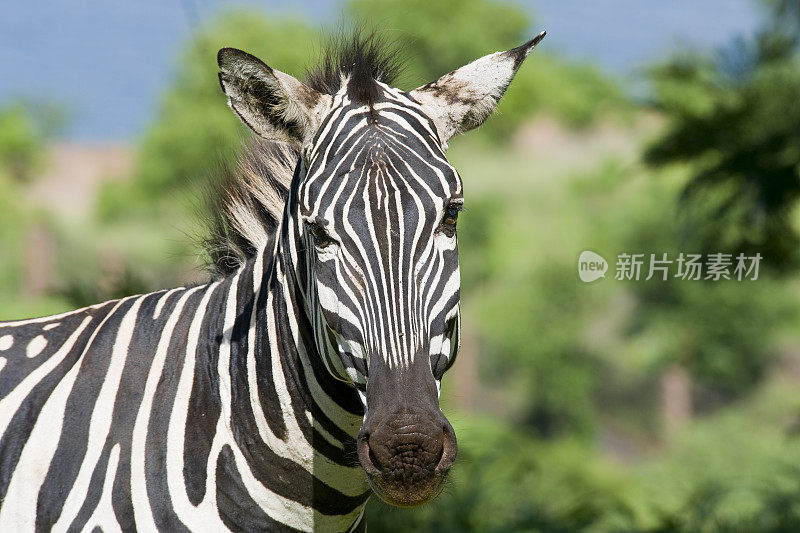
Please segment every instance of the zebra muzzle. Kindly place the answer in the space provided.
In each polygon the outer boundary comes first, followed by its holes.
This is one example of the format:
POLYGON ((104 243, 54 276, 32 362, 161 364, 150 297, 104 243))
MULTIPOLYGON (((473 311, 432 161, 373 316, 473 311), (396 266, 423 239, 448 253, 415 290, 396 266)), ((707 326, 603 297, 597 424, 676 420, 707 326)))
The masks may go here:
POLYGON ((368 416, 358 438, 358 456, 373 489, 384 501, 395 506, 410 507, 425 503, 436 497, 442 488, 448 472, 456 456, 457 448, 455 434, 451 425, 437 408, 438 413, 429 414, 419 410, 397 409, 387 417, 368 416))

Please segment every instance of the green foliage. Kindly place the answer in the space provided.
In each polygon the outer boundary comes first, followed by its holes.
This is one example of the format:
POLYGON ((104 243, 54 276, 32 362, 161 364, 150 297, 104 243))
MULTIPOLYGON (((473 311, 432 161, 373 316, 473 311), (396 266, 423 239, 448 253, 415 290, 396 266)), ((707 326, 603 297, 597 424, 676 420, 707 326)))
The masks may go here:
POLYGON ((800 1, 796 0, 764 0, 765 4, 772 9, 774 16, 772 21, 773 29, 783 32, 789 36, 794 35, 795 39, 797 38, 797 33, 800 28, 800 1))
POLYGON ((581 331, 585 324, 588 301, 581 298, 581 287, 576 283, 572 264, 555 263, 548 265, 529 264, 518 271, 506 270, 505 280, 494 282, 479 304, 480 328, 484 341, 483 372, 487 379, 503 384, 515 391, 516 400, 522 404, 520 420, 545 437, 590 434, 594 426, 593 395, 596 386, 595 377, 598 363, 582 341, 581 331), (539 332, 534 343, 531 338, 532 328, 539 332), (510 275, 510 272, 523 272, 523 275, 510 275))
POLYGON ((54 105, 39 102, 34 106, 31 102, 20 101, 0 109, 0 320, 20 318, 28 316, 39 316, 63 310, 63 301, 56 297, 46 297, 35 299, 25 298, 21 293, 23 283, 26 255, 26 239, 33 224, 43 224, 41 215, 30 206, 25 188, 45 166, 45 142, 63 123, 64 114, 54 105))
POLYGON ((70 304, 71 309, 89 306, 99 302, 122 298, 132 295, 145 293, 149 291, 150 284, 143 280, 138 272, 126 265, 121 272, 110 274, 99 269, 93 269, 89 272, 73 273, 68 275, 66 282, 57 291, 58 295, 70 304))
POLYGON ((779 32, 766 30, 752 41, 737 40, 714 58, 695 55, 674 59, 652 70, 656 105, 670 117, 666 133, 649 148, 645 156, 653 166, 682 161, 691 165, 692 175, 685 189, 685 226, 694 230, 695 244, 702 250, 722 249, 752 253, 761 252, 768 267, 785 269, 797 263, 800 240, 794 218, 800 191, 800 131, 797 126, 800 121, 800 60, 792 45, 792 40, 779 32))
MULTIPOLYGON (((116 183, 106 186, 101 195, 99 210, 101 217, 108 220, 121 213, 136 211, 152 212, 160 207, 164 199, 174 200, 176 192, 194 194, 217 167, 220 160, 230 155, 249 134, 245 128, 226 105, 217 80, 216 54, 218 49, 228 46, 244 49, 262 58, 277 69, 301 77, 305 65, 314 54, 314 44, 320 40, 303 21, 265 16, 248 11, 234 11, 223 15, 202 28, 176 60, 175 75, 160 104, 155 121, 146 134, 139 149, 133 185, 116 183)), ((176 209, 174 203, 170 202, 169 209, 176 209)))
POLYGON ((600 456, 591 445, 572 439, 541 440, 521 427, 477 416, 454 424, 459 438, 459 456, 443 493, 432 503, 415 510, 394 509, 373 498, 366 511, 370 531, 521 532, 709 532, 796 531, 800 525, 800 480, 798 436, 787 422, 796 419, 797 405, 794 383, 780 381, 760 390, 751 403, 732 407, 681 432, 663 453, 623 464, 600 456))
POLYGON ((776 356, 776 346, 771 342, 784 324, 796 317, 796 309, 789 298, 782 297, 777 282, 763 276, 756 282, 721 281, 712 283, 677 280, 642 283, 634 288, 638 306, 629 324, 632 338, 658 335, 660 353, 656 354, 655 368, 676 363, 686 367, 698 383, 728 396, 744 393, 760 382, 776 356))
POLYGON ((0 110, 0 315, 9 313, 8 303, 17 300, 18 292, 22 283, 24 254, 12 251, 23 251, 27 229, 33 218, 33 213, 25 204, 22 187, 33 178, 35 174, 42 166, 44 145, 34 117, 27 106, 18 102, 0 110))
MULTIPOLYGON (((675 231, 667 242, 669 250, 762 254, 761 279, 745 289, 729 282, 694 284, 674 282, 637 286, 638 314, 632 326, 639 335, 653 335, 656 328, 674 333, 661 344, 667 359, 687 367, 698 381, 728 395, 750 391, 768 370, 775 353, 771 342, 782 324, 794 318, 797 309, 769 277, 770 271, 785 272, 798 261, 797 247, 800 242, 796 218, 800 187, 800 104, 796 96, 800 90, 800 57, 797 50, 796 20, 791 17, 800 4, 795 1, 774 1, 775 17, 753 40, 737 39, 714 56, 692 54, 672 59, 652 69, 656 104, 668 116, 667 132, 649 147, 644 156, 651 165, 660 166, 676 162, 684 163, 690 175, 683 189, 675 231)), ((647 246, 653 247, 653 239, 646 239, 647 246)))
MULTIPOLYGON (((409 89, 434 80, 446 73, 494 51, 510 49, 523 43, 541 31, 532 27, 525 10, 515 4, 482 0, 452 0, 433 2, 422 0, 352 0, 347 6, 352 17, 368 27, 384 28, 379 34, 394 42, 407 58, 407 75, 402 86, 409 89), (441 31, 444 24, 448 31, 441 31)), ((573 64, 540 50, 535 50, 520 70, 503 99, 496 113, 482 129, 481 135, 496 139, 506 139, 526 120, 538 113, 554 115, 572 126, 585 126, 605 112, 618 111, 626 107, 626 98, 616 81, 602 74, 597 68, 587 64, 573 64)))
POLYGON ((22 250, 24 241, 26 222, 30 215, 22 206, 19 184, 9 176, 0 171, 0 246, 3 251, 0 255, 0 301, 7 301, 15 295, 21 282, 22 264, 21 254, 11 253, 5 253, 11 250, 22 250))
POLYGON ((574 223, 580 224, 589 213, 576 213, 574 199, 557 183, 533 185, 525 162, 507 151, 490 150, 476 146, 453 148, 451 159, 461 172, 468 190, 465 211, 458 222, 464 308, 473 317, 471 326, 480 336, 480 373, 487 386, 501 387, 505 392, 506 416, 547 437, 568 435, 586 438, 592 434, 596 420, 593 405, 600 362, 594 349, 586 344, 583 332, 601 291, 588 290, 577 281, 574 264, 578 253, 574 223), (503 176, 501 185, 495 176, 503 176))
MULTIPOLYGON (((505 415, 544 437, 593 437, 603 416, 620 417, 631 431, 645 435, 660 435, 658 381, 663 370, 677 364, 687 369, 698 392, 724 404, 755 389, 775 362, 778 338, 797 315, 797 307, 780 282, 762 271, 757 281, 724 281, 651 280, 628 283, 614 280, 616 256, 620 253, 668 253, 674 261, 680 251, 695 252, 681 226, 676 224, 683 173, 648 174, 646 169, 611 161, 570 177, 558 173, 540 182, 532 178, 525 163, 506 153, 472 148, 454 151, 452 158, 470 190, 459 228, 464 305, 480 334, 481 380, 504 389, 505 415), (593 248, 610 261, 606 280, 582 285, 575 275, 575 262, 580 251, 593 248), (495 176, 503 176, 504 186, 497 191, 495 176), (491 170, 481 167, 480 161, 492 161, 491 170)), ((698 399, 698 409, 713 409, 698 399)))
POLYGON ((362 25, 378 29, 382 37, 394 42, 408 59, 407 72, 404 88, 410 89, 431 81, 450 71, 491 52, 513 48, 534 36, 527 34, 530 22, 526 12, 521 7, 505 2, 492 2, 485 0, 447 0, 435 2, 423 0, 353 0, 348 3, 348 14, 362 25))
POLYGON ((634 476, 640 514, 652 531, 737 532, 766 531, 796 531, 800 525, 800 483, 798 479, 800 455, 796 427, 797 412, 796 385, 786 380, 778 380, 758 391, 749 403, 736 405, 694 426, 677 436, 669 449, 659 457, 637 467, 634 476))
POLYGON ((43 135, 27 105, 19 103, 0 109, 0 172, 21 183, 29 181, 42 165, 44 142, 43 135))
MULTIPOLYGON (((672 265, 671 275, 665 282, 658 273, 651 281, 623 283, 622 288, 631 299, 632 311, 624 322, 624 342, 628 345, 623 357, 640 361, 650 374, 656 374, 666 367, 676 364, 686 367, 697 383, 727 397, 745 393, 757 385, 774 360, 776 353, 775 341, 783 328, 797 318, 797 307, 790 296, 777 288, 783 284, 774 279, 763 265, 756 280, 689 281, 674 277, 676 266, 672 265), (647 354, 638 354, 631 349, 636 346, 647 346, 647 354)), ((620 207, 595 222, 597 232, 611 238, 606 256, 613 260, 618 253, 644 254, 647 259, 642 270, 642 281, 646 275, 651 253, 659 259, 664 252, 674 262, 680 253, 696 253, 694 235, 685 233, 685 227, 673 222, 681 217, 677 206, 681 198, 680 180, 663 172, 636 183, 628 179, 611 185, 612 189, 602 192, 588 191, 582 201, 595 202, 604 195, 620 198, 626 194, 636 199, 626 207, 620 207)), ((717 242, 709 251, 730 253, 724 242, 717 242)), ((613 277, 615 273, 611 263, 608 276, 613 277)))

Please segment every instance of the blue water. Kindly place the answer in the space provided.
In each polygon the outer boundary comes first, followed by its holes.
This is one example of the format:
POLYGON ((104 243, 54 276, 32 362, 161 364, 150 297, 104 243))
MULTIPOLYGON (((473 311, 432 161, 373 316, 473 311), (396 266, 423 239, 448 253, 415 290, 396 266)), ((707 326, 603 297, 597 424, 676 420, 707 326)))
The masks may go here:
MULTIPOLYGON (((5 1, 0 16, 0 104, 22 97, 52 101, 67 106, 70 118, 64 136, 75 141, 130 140, 140 134, 153 115, 159 94, 167 82, 178 48, 198 21, 233 3, 228 0, 136 0, 132 2, 89 0, 78 2, 71 0, 5 1)), ((757 0, 610 0, 598 1, 530 0, 522 3, 536 20, 531 32, 544 28, 549 34, 542 47, 579 59, 595 61, 605 69, 631 79, 641 66, 680 47, 708 48, 721 45, 736 34, 752 32, 762 19, 757 0)), ((246 3, 260 5, 272 12, 298 12, 317 22, 339 17, 339 2, 332 0, 257 2, 253 0, 246 3)))

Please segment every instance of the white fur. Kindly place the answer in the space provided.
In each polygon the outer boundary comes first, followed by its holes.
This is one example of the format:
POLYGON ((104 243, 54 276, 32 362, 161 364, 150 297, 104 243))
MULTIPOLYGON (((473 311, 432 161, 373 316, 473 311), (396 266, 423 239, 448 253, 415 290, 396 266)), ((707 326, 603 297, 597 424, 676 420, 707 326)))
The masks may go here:
POLYGON ((26 356, 29 358, 34 358, 40 354, 48 344, 48 342, 43 335, 38 335, 32 339, 29 343, 26 348, 26 356))
POLYGON ((13 345, 14 341, 13 335, 5 335, 0 338, 0 351, 5 351, 9 349, 13 345))

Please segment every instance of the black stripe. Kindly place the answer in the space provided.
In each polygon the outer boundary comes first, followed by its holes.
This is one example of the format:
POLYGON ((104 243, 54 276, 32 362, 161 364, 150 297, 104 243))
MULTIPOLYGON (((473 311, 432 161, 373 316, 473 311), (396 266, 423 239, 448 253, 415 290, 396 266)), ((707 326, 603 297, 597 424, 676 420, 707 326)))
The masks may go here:
POLYGON ((253 532, 262 531, 266 532, 297 531, 272 519, 254 502, 244 486, 234 460, 233 453, 227 444, 222 449, 218 458, 216 470, 217 488, 217 504, 220 516, 227 527, 234 531, 242 531, 253 532))
POLYGON ((188 332, 198 306, 205 290, 198 290, 186 300, 171 336, 163 369, 153 398, 152 409, 150 416, 145 447, 146 460, 145 465, 146 488, 156 526, 161 531, 189 531, 175 514, 171 502, 167 480, 167 441, 170 419, 174 406, 175 396, 185 356, 188 332))
POLYGON ((84 356, 74 384, 67 400, 61 435, 48 472, 39 494, 37 509, 37 527, 45 527, 53 524, 61 514, 67 497, 77 478, 82 462, 87 450, 90 421, 102 385, 111 360, 111 355, 122 319, 134 304, 135 299, 130 299, 120 305, 100 328, 84 356))

